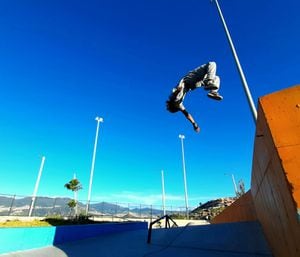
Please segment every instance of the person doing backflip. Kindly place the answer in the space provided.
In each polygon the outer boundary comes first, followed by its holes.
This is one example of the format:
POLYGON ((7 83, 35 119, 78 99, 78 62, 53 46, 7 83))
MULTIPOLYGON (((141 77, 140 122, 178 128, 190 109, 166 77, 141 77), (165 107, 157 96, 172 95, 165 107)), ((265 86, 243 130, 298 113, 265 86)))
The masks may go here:
POLYGON ((220 85, 220 78, 216 74, 217 66, 215 62, 211 61, 198 67, 195 69, 187 73, 180 81, 177 86, 173 89, 171 94, 166 102, 167 110, 173 113, 181 111, 184 115, 192 124, 195 131, 197 132, 201 131, 199 127, 192 116, 185 108, 183 104, 184 99, 186 95, 186 93, 197 88, 201 87, 209 91, 207 96, 215 100, 222 100, 223 98, 218 92, 220 85))

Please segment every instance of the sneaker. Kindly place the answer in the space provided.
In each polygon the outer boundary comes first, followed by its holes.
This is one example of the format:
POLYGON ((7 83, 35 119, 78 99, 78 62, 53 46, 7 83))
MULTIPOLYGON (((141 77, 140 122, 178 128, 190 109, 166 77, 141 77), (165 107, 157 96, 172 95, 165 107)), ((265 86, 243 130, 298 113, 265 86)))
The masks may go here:
POLYGON ((213 83, 213 80, 209 79, 211 80, 208 80, 204 81, 204 89, 207 90, 215 90, 219 88, 213 83))
POLYGON ((224 98, 217 92, 211 92, 207 94, 207 96, 215 100, 221 100, 224 98))

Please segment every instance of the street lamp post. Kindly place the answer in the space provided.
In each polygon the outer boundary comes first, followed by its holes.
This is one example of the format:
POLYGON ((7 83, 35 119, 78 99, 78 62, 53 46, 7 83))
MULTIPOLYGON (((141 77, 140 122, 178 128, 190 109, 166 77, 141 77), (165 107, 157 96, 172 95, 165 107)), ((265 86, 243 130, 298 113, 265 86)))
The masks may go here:
MULTIPOLYGON (((231 176, 234 187, 235 194, 237 197, 238 193, 237 187, 234 176, 232 173, 231 176)), ((224 174, 229 176, 230 174, 226 173, 224 174)))
POLYGON ((103 122, 103 118, 99 117, 96 117, 95 119, 97 122, 96 134, 95 138, 93 154, 92 161, 91 169, 90 174, 89 188, 88 193, 88 197, 86 207, 86 215, 88 214, 90 201, 91 196, 91 192, 93 179, 94 168, 95 164, 96 154, 97 147, 98 137, 100 122, 103 122))
MULTIPOLYGON (((75 214, 77 217, 78 213, 78 204, 77 200, 78 196, 77 198, 78 194, 76 189, 74 192, 74 199, 76 204, 75 209, 75 214)), ((76 173, 74 173, 73 178, 75 181, 76 177, 76 173)))
POLYGON ((257 116, 257 111, 252 98, 245 76, 238 57, 229 31, 222 13, 221 9, 219 5, 218 0, 212 0, 210 1, 215 2, 218 10, 219 15, 221 19, 226 35, 232 51, 240 76, 248 101, 252 114, 254 121, 256 124, 257 116))
POLYGON ((167 215, 166 214, 165 203, 165 193, 164 178, 164 172, 162 169, 161 173, 162 183, 162 196, 163 212, 163 216, 167 215))
POLYGON ((185 163, 184 152, 184 148, 183 139, 185 139, 185 136, 180 134, 179 137, 181 141, 182 155, 183 174, 184 181, 185 197, 186 212, 186 216, 188 220, 189 219, 188 206, 188 200, 187 185, 186 174, 185 163))
POLYGON ((31 217, 35 202, 38 189, 43 169, 45 160, 45 156, 43 156, 42 159, 36 182, 33 194, 30 208, 28 216, 31 217))

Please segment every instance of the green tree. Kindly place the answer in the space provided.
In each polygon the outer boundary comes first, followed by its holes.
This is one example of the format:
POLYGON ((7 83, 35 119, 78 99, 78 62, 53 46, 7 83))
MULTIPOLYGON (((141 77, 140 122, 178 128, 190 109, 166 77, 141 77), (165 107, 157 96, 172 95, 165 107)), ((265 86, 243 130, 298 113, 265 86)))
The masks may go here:
POLYGON ((64 187, 73 192, 74 192, 74 199, 69 201, 68 204, 69 208, 72 210, 76 209, 75 210, 75 214, 76 216, 78 211, 77 208, 77 193, 81 188, 82 190, 82 186, 79 180, 75 178, 74 178, 64 185, 64 187))
POLYGON ((70 209, 74 209, 75 208, 77 204, 75 200, 74 199, 70 200, 67 204, 68 205, 70 209))

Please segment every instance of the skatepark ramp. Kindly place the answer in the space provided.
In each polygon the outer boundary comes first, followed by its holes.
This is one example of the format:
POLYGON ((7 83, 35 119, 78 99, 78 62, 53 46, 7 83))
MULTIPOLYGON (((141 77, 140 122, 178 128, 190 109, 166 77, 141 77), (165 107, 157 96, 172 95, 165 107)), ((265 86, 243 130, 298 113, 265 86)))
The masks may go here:
POLYGON ((261 97, 258 104, 258 115, 253 156, 251 183, 251 189, 212 221, 212 225, 194 226, 189 225, 182 227, 153 230, 151 244, 147 244, 147 230, 143 229, 129 232, 111 234, 39 249, 20 252, 15 252, 3 255, 3 257, 33 257, 37 256, 76 257, 86 256, 91 257, 105 256, 116 257, 144 257, 148 256, 159 257, 169 256, 210 257, 234 257, 300 257, 300 251, 300 118, 300 85, 261 97))
POLYGON ((253 156, 251 183, 251 188, 249 192, 238 200, 213 220, 214 223, 258 220, 262 226, 264 233, 273 253, 274 257, 300 257, 300 142, 300 85, 299 85, 261 97, 258 104, 258 115, 253 156))
POLYGON ((106 257, 180 257, 184 256, 191 257, 272 257, 271 253, 263 234, 261 226, 258 222, 241 222, 239 223, 232 223, 209 225, 203 225, 197 226, 192 224, 182 227, 154 229, 152 233, 152 239, 151 244, 146 243, 147 234, 147 230, 143 229, 130 231, 119 233, 113 233, 83 240, 68 242, 63 244, 25 251, 12 253, 1 255, 1 257, 75 257, 97 257, 101 256, 106 257))

